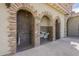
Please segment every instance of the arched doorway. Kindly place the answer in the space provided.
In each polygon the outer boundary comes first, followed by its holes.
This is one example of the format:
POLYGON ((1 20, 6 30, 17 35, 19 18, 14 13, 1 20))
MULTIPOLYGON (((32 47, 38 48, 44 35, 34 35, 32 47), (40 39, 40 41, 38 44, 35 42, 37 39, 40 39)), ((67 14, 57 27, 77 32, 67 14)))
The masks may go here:
POLYGON ((46 43, 50 41, 52 41, 53 32, 51 31, 53 31, 52 27, 54 26, 51 25, 51 21, 47 16, 43 16, 43 17, 40 24, 40 36, 41 34, 40 40, 40 44, 42 44, 46 43))
POLYGON ((55 22, 55 25, 56 29, 55 27, 56 31, 56 36, 55 34, 56 38, 56 39, 60 39, 60 23, 57 19, 55 22))
POLYGON ((17 13, 17 40, 16 44, 17 42, 17 46, 16 50, 17 52, 25 50, 29 48, 33 47, 33 38, 34 32, 33 34, 34 30, 33 32, 34 23, 34 19, 33 16, 29 11, 23 10, 19 10, 17 13))
POLYGON ((68 25, 69 19, 68 19, 66 24, 67 32, 67 38, 69 36, 68 33, 68 25))
POLYGON ((70 37, 79 37, 79 17, 72 17, 73 18, 69 18, 67 21, 67 36, 70 37))

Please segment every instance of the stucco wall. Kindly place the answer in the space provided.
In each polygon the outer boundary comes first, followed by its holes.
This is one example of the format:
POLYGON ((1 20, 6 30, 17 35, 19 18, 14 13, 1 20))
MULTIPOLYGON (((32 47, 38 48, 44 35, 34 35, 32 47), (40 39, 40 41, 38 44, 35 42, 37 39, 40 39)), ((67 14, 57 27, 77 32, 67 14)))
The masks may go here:
POLYGON ((69 18, 68 27, 68 36, 79 36, 79 17, 74 17, 70 19, 69 18))
POLYGON ((8 42, 9 38, 8 37, 7 29, 8 23, 7 19, 9 15, 6 8, 5 4, 0 4, 0 55, 8 54, 9 53, 8 49, 9 51, 8 42))

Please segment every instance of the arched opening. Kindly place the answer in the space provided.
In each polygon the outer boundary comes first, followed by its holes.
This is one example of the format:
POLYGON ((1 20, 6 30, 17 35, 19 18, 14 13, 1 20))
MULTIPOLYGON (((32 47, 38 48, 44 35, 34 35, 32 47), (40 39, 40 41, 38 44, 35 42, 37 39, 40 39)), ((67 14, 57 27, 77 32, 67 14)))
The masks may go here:
POLYGON ((34 39, 33 41, 34 32, 33 34, 34 30, 33 31, 34 27, 34 18, 32 14, 28 11, 24 10, 19 10, 17 13, 17 43, 16 41, 17 45, 16 50, 17 52, 25 50, 30 48, 33 47, 33 43, 34 39))
POLYGON ((79 39, 79 17, 72 17, 74 18, 69 18, 67 21, 67 36, 70 37, 78 37, 79 39))
POLYGON ((69 36, 68 33, 68 25, 69 19, 68 19, 66 24, 67 32, 67 38, 69 36))
POLYGON ((56 29, 55 27, 56 31, 56 36, 55 34, 56 38, 56 39, 60 39, 60 23, 57 19, 55 22, 55 25, 56 29))
POLYGON ((43 16, 43 17, 40 24, 40 37, 41 35, 40 40, 40 44, 42 44, 46 43, 50 41, 52 41, 53 32, 51 31, 53 31, 52 27, 53 27, 51 24, 51 23, 50 19, 46 16, 43 16))

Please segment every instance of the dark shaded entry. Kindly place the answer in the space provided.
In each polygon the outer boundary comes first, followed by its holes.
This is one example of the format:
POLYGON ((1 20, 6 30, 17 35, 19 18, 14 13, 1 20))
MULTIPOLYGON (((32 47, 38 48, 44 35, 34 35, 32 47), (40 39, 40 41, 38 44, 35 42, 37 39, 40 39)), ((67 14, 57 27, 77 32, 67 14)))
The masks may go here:
POLYGON ((47 42, 52 41, 53 36, 53 32, 51 31, 53 31, 50 20, 47 16, 44 16, 42 19, 40 29, 40 44, 49 43, 47 42))
POLYGON ((31 13, 25 10, 19 10, 17 13, 17 52, 25 50, 32 47, 32 29, 33 23, 32 25, 33 19, 33 17, 31 13))
POLYGON ((60 39, 60 24, 57 19, 55 23, 56 31, 56 39, 60 39))

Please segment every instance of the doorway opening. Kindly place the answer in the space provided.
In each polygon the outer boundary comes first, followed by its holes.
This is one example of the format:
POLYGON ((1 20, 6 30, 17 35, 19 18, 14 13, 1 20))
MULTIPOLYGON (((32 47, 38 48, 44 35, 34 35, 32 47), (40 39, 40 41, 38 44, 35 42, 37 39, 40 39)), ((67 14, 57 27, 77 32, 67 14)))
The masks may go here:
POLYGON ((34 18, 32 14, 28 11, 24 10, 19 10, 17 13, 17 38, 16 42, 17 44, 16 48, 16 52, 22 51, 33 47, 34 41, 33 43, 34 39, 33 40, 34 33, 32 32, 34 32, 33 28, 34 30, 34 18))
POLYGON ((48 41, 52 41, 53 32, 51 31, 53 31, 52 28, 50 19, 46 16, 43 16, 40 26, 40 44, 44 44, 50 42, 48 41))
POLYGON ((60 23, 57 19, 55 22, 55 25, 56 29, 55 27, 56 31, 56 36, 55 34, 56 38, 56 39, 60 39, 60 23))

